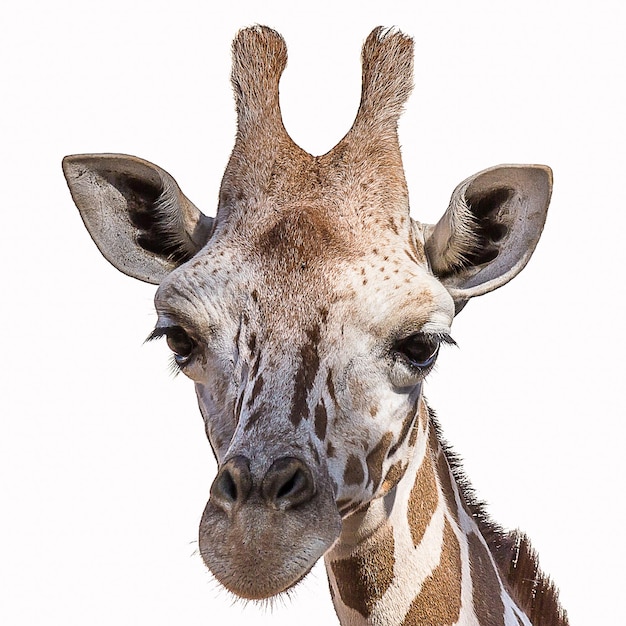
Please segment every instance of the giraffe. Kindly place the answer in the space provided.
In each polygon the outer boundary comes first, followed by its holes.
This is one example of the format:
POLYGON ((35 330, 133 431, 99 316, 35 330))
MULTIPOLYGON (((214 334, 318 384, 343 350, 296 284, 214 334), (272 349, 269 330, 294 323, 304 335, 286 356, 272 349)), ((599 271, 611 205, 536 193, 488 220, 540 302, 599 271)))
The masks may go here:
POLYGON ((106 259, 127 275, 159 286, 154 300, 158 319, 149 339, 166 338, 175 367, 193 380, 205 428, 218 468, 199 527, 199 553, 214 577, 234 595, 251 600, 268 598, 291 589, 323 557, 336 612, 342 625, 567 626, 554 584, 542 574, 528 540, 522 532, 507 532, 491 521, 477 501, 423 396, 423 385, 443 345, 452 344, 451 323, 469 299, 501 287, 525 267, 541 235, 551 194, 552 170, 542 165, 503 165, 484 170, 458 184, 439 223, 430 226, 411 219, 396 122, 412 89, 413 40, 398 30, 378 27, 367 37, 362 50, 362 97, 355 121, 346 136, 329 152, 316 158, 295 145, 283 126, 279 103, 279 80, 287 60, 285 40, 270 28, 257 26, 241 30, 234 39, 232 76, 237 112, 237 138, 221 184, 215 219, 201 213, 166 171, 142 159, 118 154, 68 155, 62 164, 71 194, 94 241, 106 259))

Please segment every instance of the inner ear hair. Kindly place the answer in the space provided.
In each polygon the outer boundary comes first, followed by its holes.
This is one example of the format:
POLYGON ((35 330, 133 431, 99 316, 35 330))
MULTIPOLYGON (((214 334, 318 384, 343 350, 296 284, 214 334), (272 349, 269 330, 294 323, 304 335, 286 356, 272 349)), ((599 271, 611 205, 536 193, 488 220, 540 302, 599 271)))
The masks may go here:
POLYGON ((147 251, 167 259, 178 265, 192 258, 198 249, 182 223, 181 213, 178 209, 178 199, 166 181, 159 181, 159 185, 149 180, 122 176, 112 173, 109 180, 125 198, 128 204, 128 216, 133 226, 137 229, 136 238, 138 244, 147 251))
POLYGON ((508 203, 514 193, 513 189, 506 187, 491 189, 483 194, 472 194, 471 189, 466 193, 465 202, 472 219, 472 246, 467 252, 462 267, 487 263, 495 260, 500 251, 499 242, 509 233, 509 225, 499 218, 499 209, 508 203))
POLYGON ((512 198, 514 190, 507 187, 489 189, 486 193, 472 193, 470 188, 466 193, 453 199, 450 208, 436 227, 438 231, 447 231, 447 235, 443 240, 429 237, 426 246, 433 272, 442 279, 469 267, 491 262, 497 257, 500 251, 499 243, 509 231, 509 227, 502 221, 498 220, 498 210, 512 198), (435 251, 435 243, 440 245, 435 251))

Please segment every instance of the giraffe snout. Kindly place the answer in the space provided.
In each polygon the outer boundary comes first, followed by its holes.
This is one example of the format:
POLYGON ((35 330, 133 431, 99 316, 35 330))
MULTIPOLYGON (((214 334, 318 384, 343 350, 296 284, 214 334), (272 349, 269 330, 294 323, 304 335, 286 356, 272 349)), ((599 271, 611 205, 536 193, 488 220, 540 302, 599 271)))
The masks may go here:
POLYGON ((266 451, 249 454, 240 449, 235 454, 223 462, 211 487, 210 498, 205 508, 199 528, 199 543, 200 553, 206 565, 220 583, 234 594, 246 599, 263 599, 284 592, 303 578, 339 537, 342 523, 335 501, 333 486, 326 469, 300 457, 297 452, 293 456, 285 450, 273 455, 266 451))
POLYGON ((252 498, 259 498, 270 508, 283 511, 296 507, 309 501, 315 496, 316 490, 312 472, 302 460, 289 456, 276 459, 265 474, 257 478, 252 476, 249 459, 241 454, 228 460, 221 468, 211 488, 211 497, 216 505, 229 514, 252 498))

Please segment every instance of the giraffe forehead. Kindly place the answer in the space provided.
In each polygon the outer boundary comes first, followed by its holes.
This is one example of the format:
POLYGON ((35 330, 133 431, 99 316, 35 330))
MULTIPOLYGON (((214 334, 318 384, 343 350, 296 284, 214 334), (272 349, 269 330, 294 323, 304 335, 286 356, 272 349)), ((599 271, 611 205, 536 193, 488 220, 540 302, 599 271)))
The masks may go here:
POLYGON ((274 327, 273 337, 282 326, 303 330, 330 314, 341 325, 345 321, 370 327, 382 326, 383 331, 408 319, 414 327, 433 321, 447 329, 453 317, 452 301, 439 281, 429 272, 419 225, 400 213, 352 212, 343 205, 338 209, 326 203, 314 202, 279 208, 265 203, 245 220, 232 220, 217 228, 214 236, 202 251, 163 281, 157 295, 157 308, 184 309, 188 318, 203 317, 221 324, 228 318, 233 325, 247 310, 254 324, 274 327))
POLYGON ((258 236, 257 243, 236 245, 218 242, 177 270, 161 284, 156 297, 157 309, 181 311, 195 326, 202 318, 210 327, 212 322, 221 323, 229 318, 234 325, 244 315, 248 326, 271 327, 273 337, 283 328, 303 332, 321 321, 324 335, 335 326, 343 332, 345 324, 383 333, 390 327, 408 325, 416 330, 431 322, 441 329, 449 328, 453 317, 453 303, 445 289, 416 256, 417 246, 386 246, 384 241, 378 241, 375 246, 360 250, 328 229, 312 229, 313 225, 309 218, 295 217, 277 222, 258 236), (307 226, 293 231, 294 221, 307 226))

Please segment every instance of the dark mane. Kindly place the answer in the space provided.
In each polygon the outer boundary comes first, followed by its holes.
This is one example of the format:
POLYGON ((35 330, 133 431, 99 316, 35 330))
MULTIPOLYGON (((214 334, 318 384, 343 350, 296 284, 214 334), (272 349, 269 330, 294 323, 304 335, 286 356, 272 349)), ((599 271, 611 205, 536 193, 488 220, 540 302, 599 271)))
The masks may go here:
POLYGON ((430 420, 467 507, 486 541, 494 559, 511 595, 535 626, 569 626, 567 614, 560 604, 558 597, 558 591, 553 582, 539 567, 538 557, 527 536, 519 530, 507 531, 489 517, 484 502, 478 499, 474 490, 462 469, 460 458, 443 439, 440 426, 434 412, 429 408, 430 420))

